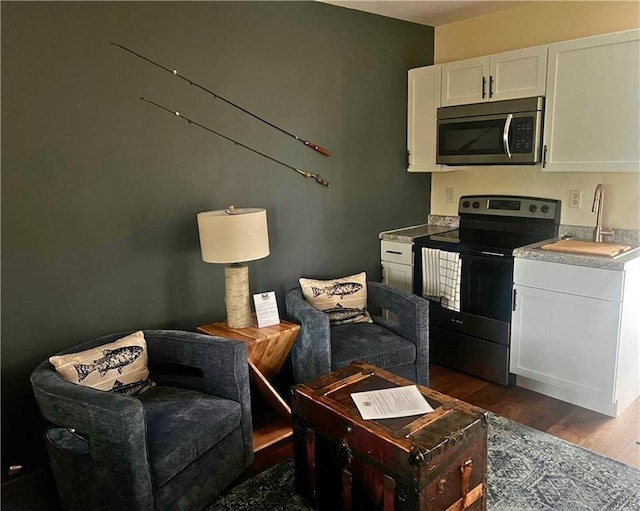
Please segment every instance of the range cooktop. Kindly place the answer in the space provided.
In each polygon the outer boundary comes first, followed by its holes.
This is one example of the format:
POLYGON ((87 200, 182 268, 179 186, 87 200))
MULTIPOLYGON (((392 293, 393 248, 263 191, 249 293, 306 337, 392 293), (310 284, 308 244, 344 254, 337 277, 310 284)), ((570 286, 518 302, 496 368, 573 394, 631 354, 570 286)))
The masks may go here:
POLYGON ((462 196, 459 201, 460 228, 414 239, 414 245, 452 250, 461 249, 494 252, 501 255, 511 254, 514 249, 557 236, 559 224, 561 202, 553 199, 498 195, 477 195, 473 196, 462 196))

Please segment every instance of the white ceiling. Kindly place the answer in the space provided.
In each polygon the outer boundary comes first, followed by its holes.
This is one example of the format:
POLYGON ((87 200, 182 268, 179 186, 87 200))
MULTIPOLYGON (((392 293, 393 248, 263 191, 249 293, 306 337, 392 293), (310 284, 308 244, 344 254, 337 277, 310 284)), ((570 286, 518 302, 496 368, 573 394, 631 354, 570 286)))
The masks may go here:
POLYGON ((504 1, 478 0, 451 1, 445 0, 414 0, 410 1, 400 0, 317 0, 325 3, 416 23, 431 26, 437 26, 517 6, 527 2, 527 0, 504 1))

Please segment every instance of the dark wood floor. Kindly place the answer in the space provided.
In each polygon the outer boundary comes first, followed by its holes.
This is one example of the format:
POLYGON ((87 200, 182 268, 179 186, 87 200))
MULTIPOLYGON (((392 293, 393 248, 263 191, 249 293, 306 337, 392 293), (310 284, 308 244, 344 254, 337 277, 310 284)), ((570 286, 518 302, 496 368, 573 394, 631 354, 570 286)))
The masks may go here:
MULTIPOLYGON (((640 399, 638 399, 617 418, 613 418, 518 387, 506 387, 488 382, 444 367, 430 364, 430 387, 438 391, 539 430, 563 439, 627 464, 640 468, 640 413, 640 399)), ((256 455, 256 461, 246 476, 255 474, 291 456, 291 445, 289 441, 278 444, 256 455)))
POLYGON ((619 417, 613 418, 518 387, 505 387, 487 382, 431 363, 430 385, 433 389, 490 411, 622 462, 640 468, 640 421, 640 399, 636 399, 619 417))

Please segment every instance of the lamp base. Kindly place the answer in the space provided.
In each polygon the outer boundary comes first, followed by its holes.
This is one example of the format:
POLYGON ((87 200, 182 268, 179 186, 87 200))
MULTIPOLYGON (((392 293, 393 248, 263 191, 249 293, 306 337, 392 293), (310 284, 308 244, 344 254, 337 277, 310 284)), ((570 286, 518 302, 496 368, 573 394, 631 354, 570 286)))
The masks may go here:
POLYGON ((250 304, 249 279, 248 265, 246 264, 235 263, 225 267, 225 300, 227 315, 227 323, 230 328, 245 328, 252 325, 252 318, 250 304))

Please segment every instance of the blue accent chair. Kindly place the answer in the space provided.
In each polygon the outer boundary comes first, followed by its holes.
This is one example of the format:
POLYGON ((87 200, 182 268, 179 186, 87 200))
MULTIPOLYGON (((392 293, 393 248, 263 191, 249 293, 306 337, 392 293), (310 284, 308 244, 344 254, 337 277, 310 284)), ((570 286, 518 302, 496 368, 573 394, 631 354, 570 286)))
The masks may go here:
MULTIPOLYGON (((144 333, 148 348, 150 378, 157 385, 136 397, 97 390, 68 382, 58 375, 48 360, 38 366, 30 376, 39 410, 51 425, 44 433, 54 476, 64 510, 172 510, 202 510, 253 461, 252 423, 246 343, 189 332, 166 330, 149 330, 144 333)), ((112 342, 127 334, 112 334, 68 348, 60 354, 73 353, 112 342)))
POLYGON ((295 383, 304 383, 347 365, 356 360, 371 364, 425 386, 429 385, 429 305, 428 300, 381 283, 367 281, 367 307, 372 316, 374 323, 356 323, 331 326, 327 314, 315 308, 305 300, 300 288, 293 289, 286 294, 286 311, 290 318, 301 325, 300 333, 291 350, 293 376, 295 383), (374 315, 376 309, 385 309, 393 313, 389 319, 381 315, 374 315))

